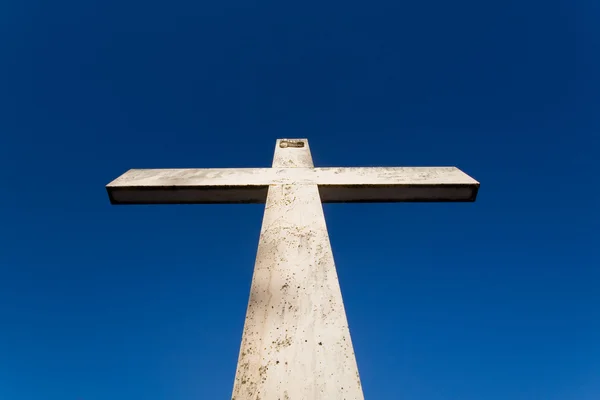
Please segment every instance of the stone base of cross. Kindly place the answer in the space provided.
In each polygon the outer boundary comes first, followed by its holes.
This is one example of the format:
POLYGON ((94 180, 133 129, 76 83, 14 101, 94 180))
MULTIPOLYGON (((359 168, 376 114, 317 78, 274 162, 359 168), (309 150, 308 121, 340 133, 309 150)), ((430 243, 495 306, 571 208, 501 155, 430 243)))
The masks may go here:
POLYGON ((277 140, 272 168, 228 169, 132 169, 106 186, 112 204, 235 203, 266 203, 233 391, 232 400, 359 400, 364 398, 321 203, 332 202, 474 201, 480 184, 455 167, 314 168, 307 139, 281 139, 277 140))

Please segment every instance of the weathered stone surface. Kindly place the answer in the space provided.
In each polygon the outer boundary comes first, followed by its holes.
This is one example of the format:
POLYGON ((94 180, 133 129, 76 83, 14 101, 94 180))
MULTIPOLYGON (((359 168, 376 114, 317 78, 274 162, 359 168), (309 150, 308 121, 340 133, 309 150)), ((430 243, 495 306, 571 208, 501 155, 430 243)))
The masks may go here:
MULTIPOLYGON (((236 400, 326 400, 354 400, 363 399, 360 381, 321 203, 316 185, 275 184, 270 186, 264 216, 232 398, 236 400)), ((307 142, 303 148, 276 147, 274 167, 283 163, 291 167, 311 162, 307 142), (301 160, 294 160, 294 155, 302 155, 301 160)))
POLYGON ((272 168, 240 169, 181 169, 131 170, 106 186, 112 204, 201 203, 266 203, 232 398, 236 400, 362 400, 363 394, 321 203, 327 202, 430 201, 474 201, 480 184, 455 167, 314 168, 308 143, 305 139, 282 139, 277 141, 272 168))
POLYGON ((132 187, 166 187, 171 186, 194 187, 266 186, 276 184, 316 185, 391 185, 426 184, 430 185, 455 184, 476 184, 477 182, 455 167, 354 167, 332 168, 275 168, 186 169, 134 169, 130 170, 109 184, 107 188, 132 187))
MULTIPOLYGON (((435 201, 474 201, 479 186, 478 182, 455 167, 400 167, 340 168, 312 168, 312 160, 300 159, 284 159, 275 154, 276 167, 271 168, 221 169, 132 169, 106 186, 112 203, 119 204, 170 203, 265 203, 268 185, 318 185, 322 202, 356 202, 435 201)), ((277 147, 279 151, 303 153, 304 148, 288 147, 277 147)), ((301 157, 297 154, 291 157, 301 157)))

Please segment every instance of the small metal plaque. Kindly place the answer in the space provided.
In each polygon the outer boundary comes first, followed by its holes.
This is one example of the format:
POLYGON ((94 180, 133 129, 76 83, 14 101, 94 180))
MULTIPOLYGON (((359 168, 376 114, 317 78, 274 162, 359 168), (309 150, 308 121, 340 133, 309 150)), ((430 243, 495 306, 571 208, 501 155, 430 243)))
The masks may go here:
POLYGON ((296 148, 303 148, 305 145, 304 141, 294 140, 281 140, 280 143, 280 147, 283 148, 289 148, 287 147, 296 148))

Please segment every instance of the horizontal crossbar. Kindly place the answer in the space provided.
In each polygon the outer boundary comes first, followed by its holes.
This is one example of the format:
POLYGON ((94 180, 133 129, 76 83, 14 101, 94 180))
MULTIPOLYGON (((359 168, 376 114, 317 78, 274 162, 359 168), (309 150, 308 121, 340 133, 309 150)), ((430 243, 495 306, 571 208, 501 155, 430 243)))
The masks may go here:
POLYGON ((106 186, 112 204, 239 203, 265 203, 269 185, 318 185, 321 199, 324 203, 347 202, 399 202, 422 201, 474 201, 479 187, 478 182, 455 167, 363 167, 359 168, 257 168, 235 169, 134 169, 127 172, 106 186))

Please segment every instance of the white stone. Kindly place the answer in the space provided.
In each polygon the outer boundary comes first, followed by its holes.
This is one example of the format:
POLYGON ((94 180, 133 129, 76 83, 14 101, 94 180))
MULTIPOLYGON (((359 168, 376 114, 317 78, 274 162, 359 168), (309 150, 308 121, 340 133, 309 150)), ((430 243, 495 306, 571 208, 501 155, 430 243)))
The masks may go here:
POLYGON ((188 169, 131 169, 108 185, 109 188, 128 187, 162 187, 171 186, 194 187, 244 186, 248 185, 265 186, 276 184, 316 185, 385 185, 418 184, 476 184, 476 181, 455 167, 355 167, 333 168, 273 168, 188 169))
POLYGON ((173 169, 131 170, 106 186, 112 204, 205 203, 266 203, 232 397, 233 400, 359 400, 364 398, 322 208, 321 202, 376 201, 474 201, 480 184, 457 168, 446 167, 314 168, 307 139, 281 139, 277 141, 272 168, 226 169, 173 169))
MULTIPOLYGON (((176 203, 265 203, 267 194, 267 190, 270 185, 284 184, 295 185, 318 185, 321 201, 326 203, 339 202, 452 201, 474 201, 479 187, 478 182, 455 167, 398 167, 312 168, 312 161, 302 164, 283 159, 272 168, 218 169, 132 169, 106 186, 111 200, 115 204, 176 203)), ((277 146, 278 151, 303 153, 304 148, 284 147, 277 146)))
MULTIPOLYGON (((259 244, 232 399, 241 400, 309 400, 355 400, 364 399, 330 244, 318 190, 315 184, 293 185, 295 184, 272 184, 269 189, 259 244)), ((307 143, 303 149, 276 147, 274 167, 282 163, 291 167, 296 164, 285 157, 285 153, 295 152, 304 153, 303 162, 311 163, 307 143)))

